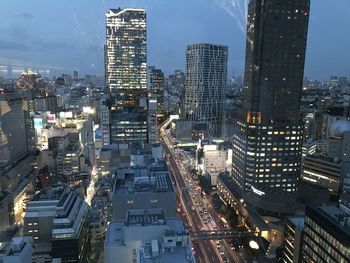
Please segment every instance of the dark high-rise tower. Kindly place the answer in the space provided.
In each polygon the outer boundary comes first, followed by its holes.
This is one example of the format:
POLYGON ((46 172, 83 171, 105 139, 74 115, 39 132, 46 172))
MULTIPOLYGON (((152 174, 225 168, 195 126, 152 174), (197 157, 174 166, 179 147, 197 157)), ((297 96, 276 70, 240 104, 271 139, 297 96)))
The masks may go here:
POLYGON ((146 15, 145 10, 128 8, 124 9, 111 9, 106 15, 105 69, 106 83, 110 91, 110 142, 113 143, 139 141, 147 141, 147 53, 146 30, 146 15))
POLYGON ((234 151, 233 168, 233 178, 240 191, 248 202, 258 207, 277 212, 286 212, 293 207, 286 205, 295 201, 300 170, 301 149, 303 125, 300 113, 300 106, 309 15, 309 0, 251 0, 248 9, 248 15, 244 95, 244 105, 241 116, 237 122, 235 134, 233 138, 234 151))
POLYGON ((165 86, 164 74, 162 70, 158 69, 153 66, 149 67, 148 68, 148 88, 152 94, 154 94, 157 99, 157 114, 159 115, 163 115, 164 111, 164 84, 165 86))

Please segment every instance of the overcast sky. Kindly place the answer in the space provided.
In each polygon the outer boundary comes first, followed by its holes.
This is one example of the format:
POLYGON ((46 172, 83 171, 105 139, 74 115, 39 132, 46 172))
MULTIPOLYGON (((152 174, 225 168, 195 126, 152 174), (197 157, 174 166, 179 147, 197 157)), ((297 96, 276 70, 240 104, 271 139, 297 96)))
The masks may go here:
MULTIPOLYGON (((186 44, 204 42, 229 45, 229 77, 233 70, 240 76, 243 72, 245 48, 245 36, 242 30, 244 26, 244 0, 106 0, 1 0, 0 7, 0 65, 29 66, 54 69, 58 72, 70 72, 75 69, 82 73, 94 73, 103 74, 103 46, 105 39, 105 13, 109 8, 126 7, 139 7, 146 8, 148 27, 148 63, 164 70, 167 75, 176 69, 184 69, 185 59, 185 48, 186 44)), ((329 75, 336 74, 350 77, 350 0, 312 0, 305 74, 310 78, 327 79, 329 75)))

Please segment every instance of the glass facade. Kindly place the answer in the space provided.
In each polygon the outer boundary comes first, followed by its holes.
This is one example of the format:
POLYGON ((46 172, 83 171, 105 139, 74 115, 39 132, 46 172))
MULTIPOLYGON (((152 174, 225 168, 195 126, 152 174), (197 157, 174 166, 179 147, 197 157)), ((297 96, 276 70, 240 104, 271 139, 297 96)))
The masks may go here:
POLYGON ((243 109, 235 125, 233 140, 234 153, 233 164, 233 177, 241 192, 250 194, 252 199, 258 200, 255 204, 268 209, 265 204, 260 203, 263 199, 268 200, 272 205, 277 200, 281 203, 294 202, 300 170, 302 143, 303 122, 299 111, 301 98, 309 13, 309 1, 301 0, 294 1, 290 0, 253 0, 249 2, 248 13, 245 77, 243 92, 244 96, 243 109))
POLYGON ((216 137, 220 137, 222 132, 223 118, 223 106, 224 102, 227 76, 227 64, 228 48, 225 46, 206 44, 196 44, 187 46, 186 57, 186 84, 185 93, 184 112, 186 119, 191 120, 197 123, 207 123, 209 127, 209 134, 216 137))
POLYGON ((105 58, 105 65, 106 83, 110 92, 110 98, 109 102, 110 110, 110 143, 141 141, 147 141, 147 53, 146 30, 146 12, 142 9, 111 9, 106 15, 106 35, 105 58))

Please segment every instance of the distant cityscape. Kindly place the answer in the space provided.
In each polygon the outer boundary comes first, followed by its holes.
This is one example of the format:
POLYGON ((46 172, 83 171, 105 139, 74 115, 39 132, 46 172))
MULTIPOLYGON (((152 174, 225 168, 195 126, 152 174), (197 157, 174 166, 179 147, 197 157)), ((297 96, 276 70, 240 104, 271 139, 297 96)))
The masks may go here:
POLYGON ((77 71, 50 76, 50 68, 39 70, 37 66, 20 67, 0 66, 0 195, 0 263, 133 262, 137 263, 222 262, 253 263, 260 262, 307 263, 326 262, 343 263, 350 262, 350 80, 345 76, 330 76, 328 80, 311 80, 304 76, 304 70, 310 12, 310 0, 250 0, 248 5, 244 77, 228 72, 229 47, 218 43, 189 43, 183 54, 187 66, 167 75, 157 65, 153 66, 147 63, 147 10, 140 8, 110 8, 105 15, 106 37, 104 48, 105 75, 82 74, 77 71))

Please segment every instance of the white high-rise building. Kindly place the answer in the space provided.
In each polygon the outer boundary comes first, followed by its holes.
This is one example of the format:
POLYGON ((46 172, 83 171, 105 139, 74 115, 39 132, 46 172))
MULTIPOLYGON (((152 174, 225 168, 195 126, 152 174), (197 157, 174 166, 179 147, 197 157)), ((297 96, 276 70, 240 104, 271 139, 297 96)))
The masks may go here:
POLYGON ((209 134, 215 137, 219 137, 222 135, 223 115, 223 109, 227 77, 227 62, 228 50, 227 46, 215 45, 203 43, 205 44, 200 44, 188 45, 186 53, 186 82, 185 93, 184 112, 185 118, 194 122, 195 123, 204 123, 208 125, 207 129, 209 134))

